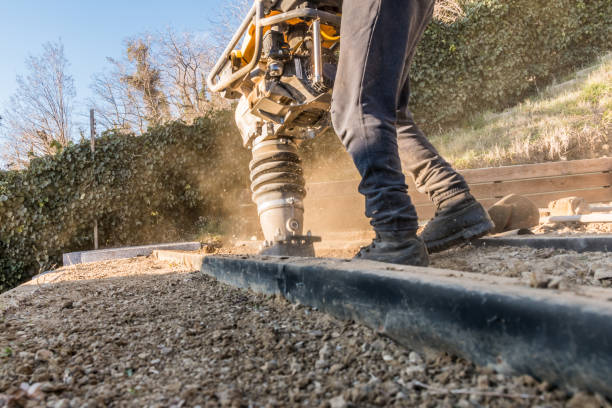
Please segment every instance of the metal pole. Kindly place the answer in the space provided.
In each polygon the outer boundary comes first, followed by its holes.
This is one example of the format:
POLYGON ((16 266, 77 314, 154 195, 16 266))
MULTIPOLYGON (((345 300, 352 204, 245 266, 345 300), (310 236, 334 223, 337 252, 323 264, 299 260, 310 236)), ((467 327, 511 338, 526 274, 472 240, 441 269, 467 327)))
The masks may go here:
POLYGON ((318 84, 323 82, 323 71, 322 48, 321 23, 319 19, 313 20, 312 29, 313 50, 314 68, 314 82, 318 84))
MULTIPOLYGON (((92 159, 95 151, 95 124, 94 109, 90 109, 90 127, 91 145, 92 159)), ((94 230, 93 235, 94 241, 94 249, 99 249, 98 236, 98 227, 97 218, 94 221, 94 230)), ((92 167, 92 175, 94 175, 95 163, 92 167)))

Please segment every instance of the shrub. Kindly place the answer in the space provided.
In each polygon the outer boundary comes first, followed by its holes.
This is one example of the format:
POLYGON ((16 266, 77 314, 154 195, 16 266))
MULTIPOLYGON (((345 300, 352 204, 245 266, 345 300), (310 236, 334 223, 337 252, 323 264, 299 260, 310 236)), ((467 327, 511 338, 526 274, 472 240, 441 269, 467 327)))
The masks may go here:
POLYGON ((442 125, 455 123, 482 110, 499 110, 515 104, 540 87, 566 75, 576 68, 591 62, 595 57, 610 49, 612 42, 612 0, 476 0, 463 3, 465 15, 447 23, 435 19, 427 29, 415 55, 411 74, 412 96, 411 104, 418 122, 427 130, 442 125))
POLYGON ((27 170, 5 172, 0 174, 0 292, 59 262, 63 252, 93 248, 92 227, 95 218, 99 222, 101 245, 108 246, 162 242, 182 238, 187 234, 196 233, 203 223, 226 216, 236 202, 234 195, 248 186, 248 152, 242 148, 231 118, 226 111, 199 119, 192 125, 176 122, 151 129, 140 137, 109 132, 97 139, 95 156, 90 151, 89 143, 70 146, 57 155, 34 159, 27 170))

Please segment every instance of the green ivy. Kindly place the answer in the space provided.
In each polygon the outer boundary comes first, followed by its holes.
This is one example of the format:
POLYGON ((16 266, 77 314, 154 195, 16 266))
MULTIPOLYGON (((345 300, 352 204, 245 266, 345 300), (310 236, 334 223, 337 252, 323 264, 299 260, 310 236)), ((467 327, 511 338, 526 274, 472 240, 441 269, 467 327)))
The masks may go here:
POLYGON ((212 219, 226 216, 238 202, 233 197, 248 186, 248 151, 242 147, 229 112, 219 112, 197 120, 193 125, 175 122, 151 129, 144 135, 137 136, 108 132, 96 140, 96 153, 92 155, 88 142, 68 147, 56 155, 34 159, 27 170, 0 172, 0 292, 10 288, 39 272, 61 262, 61 254, 69 251, 92 249, 92 228, 94 220, 98 220, 101 243, 104 247, 160 242, 180 239, 201 227, 203 214, 212 219))
POLYGON ((591 62, 594 58, 612 48, 612 0, 480 0, 468 3, 465 16, 449 24, 434 20, 429 26, 416 52, 411 73, 412 98, 411 103, 416 119, 427 130, 434 130, 437 126, 460 123, 468 116, 483 110, 500 110, 514 104, 555 79, 561 79, 573 70, 591 62))

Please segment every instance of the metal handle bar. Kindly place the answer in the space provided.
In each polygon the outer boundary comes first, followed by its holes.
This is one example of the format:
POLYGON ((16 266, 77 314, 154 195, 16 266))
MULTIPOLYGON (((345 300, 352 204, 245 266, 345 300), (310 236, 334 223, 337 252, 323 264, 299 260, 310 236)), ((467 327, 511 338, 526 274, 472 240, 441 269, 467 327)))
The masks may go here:
POLYGON ((300 9, 291 11, 266 18, 264 18, 264 11, 263 0, 256 0, 248 14, 213 68, 207 78, 207 84, 209 89, 213 92, 219 92, 228 88, 232 83, 248 74, 260 62, 263 45, 263 27, 272 25, 296 18, 302 18, 321 19, 322 22, 338 27, 340 26, 341 17, 334 14, 313 9, 300 9), (216 84, 216 78, 224 67, 228 62, 232 52, 246 31, 253 22, 254 17, 256 30, 255 39, 255 51, 251 60, 248 64, 216 84))
POLYGON ((336 27, 340 27, 341 17, 331 13, 309 8, 306 8, 289 11, 284 13, 261 19, 259 23, 263 26, 267 26, 277 24, 281 22, 298 18, 316 19, 320 19, 322 23, 331 25, 336 27))
POLYGON ((259 24, 264 13, 262 0, 256 0, 253 6, 237 31, 234 35, 218 61, 210 73, 207 78, 207 82, 209 89, 213 92, 219 92, 225 89, 234 82, 245 75, 253 69, 260 60, 261 56, 263 41, 263 26, 259 24), (219 83, 215 83, 216 77, 227 63, 231 53, 246 31, 252 23, 253 17, 255 17, 256 34, 255 37, 255 51, 252 59, 247 65, 234 73, 230 76, 219 83))

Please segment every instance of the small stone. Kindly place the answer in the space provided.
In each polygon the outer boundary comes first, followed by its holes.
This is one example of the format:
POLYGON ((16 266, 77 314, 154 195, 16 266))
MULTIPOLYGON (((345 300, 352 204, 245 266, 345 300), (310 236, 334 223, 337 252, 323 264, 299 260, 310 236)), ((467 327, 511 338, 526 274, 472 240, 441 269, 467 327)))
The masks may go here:
POLYGON ((172 348, 170 347, 162 347, 161 350, 160 350, 163 355, 166 355, 172 352, 172 348))
POLYGON ((231 401, 231 391, 227 389, 222 389, 224 390, 217 391, 215 394, 218 399, 219 403, 222 405, 228 405, 231 401))
POLYGON ((319 357, 322 361, 323 360, 329 357, 332 353, 331 349, 327 343, 319 350, 319 357))
POLYGON ((42 383, 36 383, 27 387, 27 393, 28 397, 33 399, 40 400, 44 398, 43 385, 42 383))
POLYGON ((469 398, 470 403, 474 405, 479 406, 483 399, 483 396, 479 394, 471 394, 469 398))
POLYGON ((53 408, 70 408, 70 404, 69 400, 65 399, 61 399, 57 401, 54 403, 53 408))
POLYGON ((34 371, 32 366, 28 364, 24 364, 17 368, 16 371, 19 375, 20 374, 28 376, 32 374, 33 372, 34 371))
POLYGON ((294 361, 294 362, 291 363, 290 368, 293 375, 294 375, 301 372, 302 370, 302 365, 294 361))
POLYGON ((551 281, 551 277, 539 272, 533 272, 530 276, 530 286, 534 288, 547 288, 550 281, 551 281))
POLYGON ((423 365, 419 365, 415 366, 409 367, 405 369, 405 372, 409 379, 413 378, 419 374, 424 373, 425 369, 423 365))
POLYGON ((601 281, 610 280, 612 280, 612 270, 606 269, 598 269, 594 271, 594 279, 601 281))
POLYGON ((538 225, 540 218, 539 209, 533 202, 526 197, 514 194, 510 194, 490 207, 488 211, 495 224, 495 228, 493 232, 498 233, 520 229, 527 229, 538 225))
POLYGON ((398 400, 402 400, 407 398, 407 395, 402 392, 398 392, 395 396, 395 399, 398 400))
POLYGON ((261 367, 262 371, 269 372, 276 369, 278 366, 278 364, 276 360, 271 360, 267 362, 261 367))
POLYGON ((64 302, 61 308, 62 310, 65 309, 73 309, 74 305, 74 302, 71 300, 64 302))
POLYGON ((47 362, 53 357, 53 355, 51 351, 46 349, 41 349, 37 351, 35 355, 35 359, 36 361, 47 362))
POLYGON ((421 356, 417 353, 413 351, 409 353, 409 362, 415 364, 419 364, 423 362, 423 360, 421 356))
POLYGON ((457 408, 471 408, 472 406, 472 404, 466 399, 461 399, 456 405, 457 408))
POLYGON ((347 407, 347 403, 342 395, 339 395, 329 400, 329 402, 330 408, 345 408, 347 407))
POLYGON ((320 359, 315 362, 315 368, 318 369, 322 369, 327 367, 328 366, 328 362, 325 360, 320 359))
POLYGON ((368 394, 368 391, 367 386, 361 385, 354 387, 350 389, 349 394, 350 401, 354 403, 358 403, 362 400, 366 398, 368 394))
POLYGON ((18 353, 19 358, 24 359, 32 359, 34 356, 34 354, 30 352, 24 351, 18 353))
POLYGON ((536 384, 537 383, 535 379, 532 377, 528 375, 523 375, 519 377, 518 377, 516 381, 518 381, 519 384, 526 386, 532 386, 536 384))
POLYGON ((489 379, 487 375, 479 375, 477 379, 477 387, 480 389, 488 389, 490 384, 489 381, 489 379))
POLYGON ((65 384, 59 383, 54 383, 46 382, 41 384, 41 389, 43 392, 48 393, 64 391, 66 388, 65 384))
POLYGON ((345 367, 344 366, 343 364, 335 364, 330 367, 329 374, 331 374, 332 375, 341 370, 345 367))
POLYGON ((382 384, 382 386, 388 395, 393 395, 397 394, 400 390, 400 389, 399 385, 392 381, 387 381, 382 384))
POLYGON ((394 360, 393 356, 386 354, 384 356, 383 354, 383 359, 385 362, 389 362, 394 360))
POLYGON ((549 203, 548 208, 550 212, 550 216, 568 216, 586 214, 590 214, 590 207, 584 198, 580 197, 568 197, 556 200, 549 203))
POLYGON ((564 280, 564 278, 559 276, 551 279, 547 287, 550 289, 559 289, 564 280))
POLYGON ((545 381, 544 381, 537 387, 539 391, 544 392, 548 392, 552 390, 553 388, 553 386, 549 383, 545 381))
POLYGON ((385 347, 385 343, 381 340, 377 340, 371 344, 371 348, 376 351, 382 351, 385 347))
POLYGON ((597 408, 601 407, 599 400, 594 396, 583 392, 579 392, 574 395, 566 405, 567 408, 597 408))

